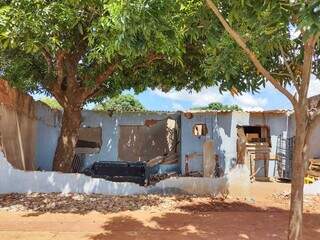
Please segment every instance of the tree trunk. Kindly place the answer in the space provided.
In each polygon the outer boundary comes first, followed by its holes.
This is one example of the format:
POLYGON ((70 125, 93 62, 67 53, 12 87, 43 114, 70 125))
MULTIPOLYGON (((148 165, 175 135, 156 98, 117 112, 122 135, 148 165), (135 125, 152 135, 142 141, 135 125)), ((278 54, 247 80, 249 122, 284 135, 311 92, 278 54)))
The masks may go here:
POLYGON ((289 225, 289 229, 288 240, 298 240, 302 239, 302 229, 303 207, 303 192, 305 169, 305 163, 306 149, 305 147, 307 131, 307 114, 305 110, 299 111, 295 111, 295 118, 296 122, 295 139, 294 150, 292 166, 292 174, 291 193, 290 210, 289 225))
POLYGON ((53 164, 53 171, 70 172, 71 170, 72 163, 75 153, 75 149, 78 138, 81 121, 81 108, 72 108, 68 107, 70 108, 65 108, 63 114, 62 125, 57 147, 55 153, 53 164))

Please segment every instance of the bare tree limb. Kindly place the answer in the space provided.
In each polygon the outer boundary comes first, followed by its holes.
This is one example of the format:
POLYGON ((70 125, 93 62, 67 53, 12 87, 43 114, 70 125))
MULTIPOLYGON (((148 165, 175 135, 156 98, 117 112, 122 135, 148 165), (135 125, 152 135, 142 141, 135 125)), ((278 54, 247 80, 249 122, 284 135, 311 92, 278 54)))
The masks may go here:
POLYGON ((217 17, 225 29, 229 34, 235 41, 244 51, 248 56, 251 61, 255 66, 260 73, 278 90, 287 97, 294 106, 296 106, 297 102, 293 95, 284 87, 271 75, 269 71, 265 69, 254 53, 247 46, 243 38, 233 29, 231 27, 224 18, 214 3, 210 0, 206 0, 207 5, 217 17))

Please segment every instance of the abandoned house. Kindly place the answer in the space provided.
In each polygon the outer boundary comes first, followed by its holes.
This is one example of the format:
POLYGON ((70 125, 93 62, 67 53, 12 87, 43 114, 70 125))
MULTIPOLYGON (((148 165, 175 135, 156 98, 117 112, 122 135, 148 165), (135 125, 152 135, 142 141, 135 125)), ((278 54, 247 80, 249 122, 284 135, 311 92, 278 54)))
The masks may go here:
MULTIPOLYGON (((227 172, 238 163, 246 164, 254 178, 263 180, 271 177, 282 178, 290 178, 290 170, 294 140, 294 119, 292 111, 283 110, 255 111, 199 111, 177 112, 155 112, 151 111, 118 113, 112 112, 100 112, 84 110, 82 116, 82 123, 73 166, 73 172, 80 172, 97 162, 108 161, 145 162, 155 166, 154 170, 156 174, 171 173, 193 176, 220 176, 227 172)), ((0 120, 1 146, 7 158, 14 167, 24 170, 40 170, 51 171, 53 159, 59 133, 61 121, 61 111, 53 109, 29 96, 9 87, 5 81, 0 81, 0 120)), ((317 146, 320 136, 320 127, 312 134, 314 139, 310 147, 312 157, 320 157, 320 152, 317 146)))

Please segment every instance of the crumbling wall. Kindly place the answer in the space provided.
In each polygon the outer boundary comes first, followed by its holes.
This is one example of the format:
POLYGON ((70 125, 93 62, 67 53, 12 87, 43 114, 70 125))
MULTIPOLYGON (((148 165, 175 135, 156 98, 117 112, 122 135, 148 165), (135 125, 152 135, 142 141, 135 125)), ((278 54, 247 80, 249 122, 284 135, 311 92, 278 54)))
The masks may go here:
POLYGON ((286 113, 278 114, 280 113, 270 113, 266 114, 262 112, 260 113, 250 114, 250 120, 249 124, 252 125, 264 125, 268 126, 270 130, 271 142, 271 147, 272 145, 271 152, 275 156, 278 137, 281 133, 284 137, 288 137, 289 126, 289 115, 286 113))
POLYGON ((120 125, 119 141, 118 146, 118 155, 120 160, 131 161, 147 161, 159 156, 166 156, 173 152, 173 155, 175 150, 174 148, 178 141, 177 136, 175 133, 175 126, 168 126, 168 122, 166 118, 162 120, 156 121, 151 126, 141 125, 120 125))
MULTIPOLYGON (((193 113, 191 118, 184 114, 181 117, 181 169, 184 174, 185 172, 185 156, 194 153, 202 153, 203 143, 208 139, 213 139, 214 151, 218 156, 219 164, 222 172, 228 172, 235 164, 237 155, 236 148, 237 135, 236 124, 244 124, 249 122, 249 114, 245 112, 196 112, 198 113, 193 113), (194 136, 192 131, 194 124, 202 124, 200 123, 206 124, 208 129, 208 134, 205 136, 194 136)), ((189 166, 190 171, 203 171, 203 160, 201 155, 197 155, 199 156, 190 161, 189 166)))
MULTIPOLYGON (((281 134, 285 139, 291 134, 292 120, 290 117, 289 113, 285 112, 281 112, 275 111, 276 112, 263 113, 263 112, 251 114, 250 117, 250 125, 263 125, 268 126, 270 130, 271 144, 271 149, 268 164, 267 163, 268 170, 267 168, 268 177, 278 177, 277 165, 276 154, 278 138, 281 134)), ((256 174, 256 176, 264 176, 265 174, 264 168, 265 168, 265 160, 257 160, 255 163, 257 169, 261 169, 256 174)))
POLYGON ((58 110, 52 109, 38 100, 35 104, 36 116, 37 121, 36 128, 36 142, 35 146, 36 158, 36 162, 37 168, 40 168, 42 170, 51 171, 52 169, 54 156, 60 131, 61 124, 62 112, 58 110))
POLYGON ((12 167, 10 163, 6 160, 0 151, 0 174, 1 178, 0 185, 0 194, 9 193, 25 193, 38 192, 47 193, 51 192, 66 193, 76 193, 116 195, 124 195, 156 193, 177 193, 181 192, 185 193, 203 195, 214 195, 231 193, 233 196, 242 197, 247 197, 250 192, 250 184, 248 171, 244 168, 238 168, 232 171, 226 176, 219 178, 205 178, 177 177, 168 179, 161 181, 154 186, 146 187, 139 186, 138 184, 125 182, 121 183, 113 182, 95 178, 88 177, 82 174, 76 174, 53 172, 29 171, 18 170, 12 167))
MULTIPOLYGON (((271 111, 264 114, 261 112, 249 113, 251 112, 218 112, 211 111, 206 112, 194 112, 189 116, 182 113, 181 120, 181 169, 184 174, 185 170, 185 154, 202 153, 202 148, 204 141, 208 138, 213 140, 214 144, 214 150, 219 159, 219 164, 223 172, 227 172, 236 165, 237 153, 237 125, 266 125, 270 127, 270 131, 272 146, 271 150, 274 156, 276 149, 277 137, 281 134, 287 135, 290 122, 287 112, 283 111, 271 111), (207 124, 208 134, 205 136, 194 136, 192 133, 192 128, 195 124, 199 124, 202 123, 207 124)), ((189 171, 202 171, 203 167, 203 160, 201 154, 197 157, 190 161, 189 171)), ((269 172, 272 176, 274 173, 274 160, 269 166, 269 172)))
POLYGON ((24 94, 10 87, 6 81, 0 80, 0 127, 1 145, 8 159, 13 166, 19 169, 30 170, 35 169, 35 148, 34 148, 36 141, 36 120, 34 103, 32 97, 24 94))
POLYGON ((0 185, 0 194, 5 193, 10 193, 14 192, 18 193, 39 192, 47 193, 52 192, 71 193, 69 192, 84 193, 99 193, 111 195, 119 195, 142 194, 147 193, 145 188, 133 183, 118 183, 102 180, 104 179, 96 179, 80 174, 65 174, 57 172, 24 171, 13 168, 6 160, 0 151, 0 174, 1 178, 0 185))
MULTIPOLYGON (((109 161, 126 160, 130 160, 128 153, 123 159, 122 154, 119 156, 119 144, 120 134, 120 127, 124 125, 129 126, 142 126, 146 128, 145 123, 146 121, 151 120, 156 121, 161 120, 165 120, 169 117, 173 119, 178 119, 180 115, 179 113, 164 113, 148 112, 136 113, 138 112, 115 113, 111 115, 106 112, 84 111, 82 113, 83 118, 82 127, 102 127, 102 145, 99 153, 95 154, 86 155, 84 166, 87 166, 91 164, 96 161, 109 161)), ((140 152, 136 154, 146 159, 150 157, 147 156, 142 156, 140 152)), ((164 131, 162 140, 164 141, 166 136, 164 131)), ((162 152, 166 151, 163 148, 161 151, 162 152)), ((137 159, 136 155, 133 159, 137 159)), ((158 143, 156 145, 160 147, 158 143)))
POLYGON ((31 170, 38 169, 51 170, 55 150, 60 130, 60 125, 62 113, 60 111, 52 109, 43 103, 38 101, 34 101, 32 97, 17 90, 9 86, 8 82, 0 79, 0 128, 1 144, 3 145, 3 149, 10 163, 15 167, 19 169, 31 170))

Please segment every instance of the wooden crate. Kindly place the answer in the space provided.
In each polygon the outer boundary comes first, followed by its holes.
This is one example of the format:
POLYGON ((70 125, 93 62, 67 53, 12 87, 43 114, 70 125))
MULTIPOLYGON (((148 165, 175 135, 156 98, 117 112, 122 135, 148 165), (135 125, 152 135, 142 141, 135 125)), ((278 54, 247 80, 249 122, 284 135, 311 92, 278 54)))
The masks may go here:
POLYGON ((307 172, 308 175, 316 177, 320 177, 320 159, 309 159, 309 164, 307 172))

